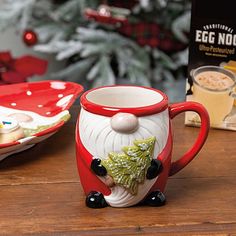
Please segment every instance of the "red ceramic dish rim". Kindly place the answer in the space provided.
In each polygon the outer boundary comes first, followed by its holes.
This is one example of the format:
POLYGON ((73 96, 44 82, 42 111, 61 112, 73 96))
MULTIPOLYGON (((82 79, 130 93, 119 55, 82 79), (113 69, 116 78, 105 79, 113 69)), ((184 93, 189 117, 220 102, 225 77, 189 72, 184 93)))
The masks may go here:
POLYGON ((160 91, 156 89, 149 87, 144 86, 126 85, 113 85, 109 86, 104 86, 91 89, 82 94, 80 101, 82 108, 92 113, 105 116, 112 116, 120 112, 127 113, 131 113, 137 116, 145 116, 155 114, 164 111, 168 106, 168 99, 167 95, 160 91), (136 107, 115 107, 102 105, 92 102, 91 101, 87 99, 87 96, 90 92, 106 88, 111 88, 114 87, 132 87, 141 88, 153 91, 162 95, 163 99, 159 102, 155 103, 151 105, 136 107))
MULTIPOLYGON (((82 85, 72 82, 67 82, 56 80, 49 80, 45 81, 29 82, 28 82, 1 86, 1 90, 5 88, 12 92, 12 88, 14 91, 18 89, 20 92, 20 86, 25 85, 31 86, 32 85, 36 85, 41 86, 40 88, 46 84, 46 85, 51 83, 52 82, 56 82, 63 83, 67 85, 72 85, 70 86, 74 89, 73 92, 73 96, 70 100, 65 107, 63 107, 62 111, 68 110, 79 95, 83 90, 83 89, 82 85)), ((61 121, 56 124, 55 125, 44 130, 34 134, 32 137, 36 138, 37 137, 41 137, 54 133, 58 130, 64 125, 65 121, 61 121)), ((14 146, 20 145, 23 143, 22 142, 18 140, 7 143, 4 143, 0 144, 0 149, 8 148, 14 146)), ((3 94, 2 99, 4 99, 4 95, 3 94)), ((0 104, 2 106, 4 106, 4 104, 0 104)), ((28 110, 31 111, 35 111, 33 110, 28 110)), ((57 114, 59 113, 58 111, 57 114)))

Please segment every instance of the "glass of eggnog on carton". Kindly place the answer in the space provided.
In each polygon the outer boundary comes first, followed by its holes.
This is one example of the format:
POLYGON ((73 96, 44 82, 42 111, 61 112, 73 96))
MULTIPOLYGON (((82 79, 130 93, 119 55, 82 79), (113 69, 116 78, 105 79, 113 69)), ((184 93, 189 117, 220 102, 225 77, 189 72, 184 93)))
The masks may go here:
MULTIPOLYGON (((230 14, 230 10, 228 6, 233 3, 233 0, 225 0, 228 4, 226 7, 216 1, 210 0, 202 1, 196 0, 192 0, 192 6, 191 27, 189 51, 189 56, 188 77, 186 89, 186 100, 199 102, 205 106, 209 114, 211 127, 223 129, 236 130, 236 94, 235 90, 236 86, 236 54, 235 50, 236 46, 236 16, 234 21, 233 19, 234 15, 230 14), (214 11, 210 10, 214 5, 214 11)), ((186 113, 185 122, 187 125, 200 126, 200 120, 197 114, 192 112, 186 113)))

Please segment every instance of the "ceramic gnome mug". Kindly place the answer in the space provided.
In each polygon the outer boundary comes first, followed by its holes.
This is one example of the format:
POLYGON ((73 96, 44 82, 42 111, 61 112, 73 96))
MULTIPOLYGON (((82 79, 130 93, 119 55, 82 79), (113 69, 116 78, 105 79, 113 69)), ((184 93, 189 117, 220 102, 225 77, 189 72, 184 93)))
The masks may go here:
POLYGON ((77 161, 78 169, 82 186, 86 195, 86 205, 93 208, 101 208, 109 205, 115 207, 126 207, 142 203, 154 206, 159 206, 165 204, 165 197, 163 193, 168 177, 175 174, 187 165, 196 155, 200 150, 204 143, 207 137, 209 129, 209 117, 207 112, 203 106, 198 103, 192 102, 185 102, 168 105, 168 99, 166 95, 160 91, 152 88, 126 85, 109 86, 92 89, 84 93, 81 97, 81 111, 77 121, 76 134, 76 143, 77 161), (175 162, 171 161, 172 148, 173 144, 171 124, 170 120, 174 118, 176 115, 186 111, 194 111, 198 113, 201 119, 201 125, 198 137, 190 150, 175 162))

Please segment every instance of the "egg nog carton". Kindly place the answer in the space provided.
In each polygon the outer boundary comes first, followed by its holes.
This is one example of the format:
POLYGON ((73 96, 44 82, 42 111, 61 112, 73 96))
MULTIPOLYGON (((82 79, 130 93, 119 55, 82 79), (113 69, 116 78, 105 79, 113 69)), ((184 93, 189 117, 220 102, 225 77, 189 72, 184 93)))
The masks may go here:
MULTIPOLYGON (((222 129, 236 130, 236 57, 236 16, 234 8, 235 0, 224 0, 222 5, 222 1, 208 0, 192 0, 191 26, 190 35, 189 54, 188 77, 186 85, 186 100, 198 102, 205 106, 209 114, 210 118, 211 127, 222 129)), ((192 112, 187 112, 185 118, 185 125, 199 126, 201 121, 198 115, 192 112)))

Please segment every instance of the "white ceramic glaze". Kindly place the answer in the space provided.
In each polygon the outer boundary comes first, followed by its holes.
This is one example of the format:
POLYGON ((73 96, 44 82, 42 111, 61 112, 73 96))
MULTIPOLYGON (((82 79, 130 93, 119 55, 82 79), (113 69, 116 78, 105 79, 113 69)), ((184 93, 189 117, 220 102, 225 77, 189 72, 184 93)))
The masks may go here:
POLYGON ((116 113, 111 119, 111 126, 114 131, 122 133, 132 133, 136 131, 138 129, 139 125, 138 119, 135 115, 128 113, 116 113))
POLYGON ((163 100, 163 98, 162 94, 158 93, 155 91, 141 87, 123 86, 118 86, 116 87, 107 87, 101 88, 98 90, 91 91, 86 97, 90 102, 104 106, 124 108, 133 108, 153 105, 158 103, 163 100))
POLYGON ((24 111, 16 109, 4 107, 5 106, 0 106, 0 117, 3 113, 5 117, 7 116, 9 120, 10 118, 11 114, 22 114, 22 113, 28 117, 32 118, 30 119, 29 119, 21 121, 20 120, 16 123, 19 123, 21 127, 30 129, 34 129, 38 127, 39 126, 47 125, 51 125, 57 122, 63 117, 70 114, 68 110, 65 110, 61 112, 54 116, 50 117, 43 116, 32 111, 24 111))
MULTIPOLYGON (((81 141, 84 146, 93 157, 97 157, 101 159, 105 159, 108 157, 108 153, 113 152, 120 153, 124 146, 132 146, 134 140, 146 139, 154 136, 156 139, 153 158, 157 158, 158 154, 162 151, 166 144, 169 132, 169 122, 168 109, 165 110, 157 114, 146 116, 138 117, 139 128, 131 133, 124 133, 116 132, 111 126, 111 121, 112 117, 107 117, 100 115, 94 114, 85 110, 82 107, 80 115, 79 132, 81 141)), ((147 180, 142 184, 139 185, 137 195, 132 195, 131 193, 121 186, 116 185, 111 188, 111 194, 105 197, 106 201, 113 207, 125 207, 134 205, 141 201, 156 181, 158 177, 151 180, 147 180)), ((104 181, 102 177, 99 178, 104 181)))

